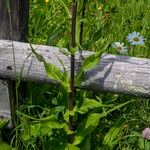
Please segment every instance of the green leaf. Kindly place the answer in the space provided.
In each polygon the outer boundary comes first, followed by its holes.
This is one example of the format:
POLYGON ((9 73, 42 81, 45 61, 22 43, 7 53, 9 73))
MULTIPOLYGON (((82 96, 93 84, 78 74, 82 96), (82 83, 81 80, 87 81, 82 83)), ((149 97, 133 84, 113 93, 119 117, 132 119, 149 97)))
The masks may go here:
POLYGON ((100 116, 101 118, 107 116, 107 115, 115 110, 116 110, 124 106, 130 102, 128 100, 128 102, 115 106, 112 108, 100 114, 100 116))
POLYGON ((94 33, 92 41, 93 43, 97 41, 102 37, 102 33, 103 29, 101 28, 99 29, 94 33))
POLYGON ((100 59, 100 56, 102 52, 100 51, 98 52, 96 52, 84 60, 83 64, 79 72, 76 77, 75 83, 78 85, 83 82, 84 72, 94 66, 98 63, 99 63, 100 59))
POLYGON ((21 138, 25 141, 27 141, 31 139, 31 137, 35 137, 34 138, 38 137, 40 132, 41 126, 41 124, 39 123, 35 124, 26 126, 26 128, 21 134, 21 138))
POLYGON ((91 146, 90 138, 87 138, 80 147, 81 147, 81 150, 91 150, 92 147, 91 146))
POLYGON ((87 119, 83 121, 77 129, 77 134, 75 135, 75 139, 73 143, 74 145, 78 145, 79 144, 84 140, 87 135, 91 134, 91 132, 95 130, 95 129, 98 125, 99 124, 100 114, 96 113, 94 114, 90 114, 87 119))
POLYGON ((73 47, 69 48, 69 53, 70 51, 73 55, 77 50, 78 52, 78 45, 77 47, 73 47))
POLYGON ((4 142, 0 141, 0 149, 3 150, 14 150, 16 149, 11 147, 11 146, 4 142))
POLYGON ((67 123, 69 120, 69 116, 75 116, 75 111, 70 111, 68 109, 64 115, 64 118, 67 123))
POLYGON ((40 131, 40 136, 42 137, 46 135, 51 136, 53 133, 51 125, 50 125, 47 123, 42 123, 40 131))
POLYGON ((117 119, 117 121, 114 125, 114 127, 113 125, 105 136, 103 142, 103 146, 105 149, 109 149, 109 150, 113 149, 116 144, 118 144, 119 138, 119 136, 118 136, 121 132, 123 128, 124 124, 126 120, 122 117, 119 119, 117 119))
POLYGON ((142 136, 138 138, 138 145, 140 149, 144 149, 144 141, 145 141, 143 137, 142 136))
POLYGON ((145 142, 144 145, 144 150, 150 150, 150 141, 146 140, 143 142, 145 142))
MULTIPOLYGON (((65 88, 68 92, 70 88, 69 89, 69 85, 68 78, 66 72, 64 73, 57 67, 54 65, 46 62, 43 56, 37 53, 34 49, 30 43, 30 46, 33 53, 34 54, 35 54, 38 60, 39 61, 43 63, 46 70, 46 72, 49 78, 58 82, 64 87, 65 87, 65 88)), ((58 60, 59 60, 63 67, 62 61, 56 56, 58 60)))
POLYGON ((100 118, 101 118, 109 114, 109 113, 122 107, 129 103, 130 102, 128 102, 115 106, 112 108, 100 114, 96 113, 94 114, 90 114, 87 119, 85 122, 85 120, 81 123, 77 129, 77 134, 75 136, 75 140, 73 144, 76 145, 80 144, 84 139, 87 135, 89 135, 92 131, 96 130, 95 129, 98 125, 100 118))
POLYGON ((7 120, 5 119, 0 119, 0 130, 7 126, 9 122, 8 118, 7 120))
POLYGON ((53 120, 50 120, 42 123, 42 126, 46 126, 51 128, 54 129, 60 129, 64 127, 64 124, 63 123, 59 123, 55 117, 53 120))
POLYGON ((63 75, 62 71, 58 68, 52 64, 48 63, 45 62, 44 64, 46 71, 46 72, 48 76, 49 77, 53 80, 59 81, 59 82, 63 83, 64 76, 63 75))
POLYGON ((81 149, 72 144, 68 144, 66 148, 64 149, 67 150, 79 150, 81 149))
POLYGON ((76 108, 77 112, 82 113, 80 114, 85 114, 86 113, 91 109, 101 107, 111 107, 114 105, 104 105, 100 102, 97 101, 93 99, 84 98, 83 103, 81 106, 82 107, 77 108, 79 107, 76 108))

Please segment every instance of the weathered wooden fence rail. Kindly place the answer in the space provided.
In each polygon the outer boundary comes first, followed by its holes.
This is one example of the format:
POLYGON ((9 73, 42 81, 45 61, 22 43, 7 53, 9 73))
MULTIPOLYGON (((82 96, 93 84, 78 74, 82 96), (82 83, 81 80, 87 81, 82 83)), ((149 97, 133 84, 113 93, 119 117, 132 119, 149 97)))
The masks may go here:
MULTIPOLYGON (((107 54, 103 54, 100 59, 99 64, 90 70, 85 73, 85 81, 81 85, 82 88, 89 89, 95 91, 107 91, 119 93, 124 93, 143 96, 150 96, 150 59, 138 58, 132 57, 107 54)), ((13 48, 15 52, 16 71, 16 75, 13 67, 14 65, 14 61, 12 53, 12 42, 5 40, 0 40, 0 76, 6 78, 17 78, 20 74, 22 67, 23 67, 23 80, 27 81, 46 82, 54 82, 48 78, 46 74, 45 69, 42 63, 38 61, 34 54, 28 57, 30 53, 32 53, 30 45, 31 44, 19 42, 13 42, 13 48), (24 68, 23 65, 24 63, 24 68)), ((70 68, 70 58, 62 53, 59 48, 55 47, 40 45, 32 45, 36 51, 40 54, 45 58, 47 62, 51 63, 62 69, 62 65, 58 59, 59 58, 62 60, 68 72, 69 72, 70 68)), ((76 58, 76 63, 81 61, 79 56, 77 53, 76 58)), ((84 56, 89 56, 92 52, 85 52, 84 56)))
MULTIPOLYGON (((150 97, 150 59, 139 58, 124 56, 120 56, 108 54, 103 54, 100 59, 100 62, 93 68, 85 72, 85 81, 81 84, 80 88, 88 89, 95 91, 105 91, 110 92, 130 94, 139 96, 150 97)), ((13 47, 11 41, 7 40, 0 40, 0 78, 6 78, 13 79, 19 77, 22 69, 22 79, 26 81, 44 82, 55 83, 55 82, 48 78, 45 71, 44 65, 38 61, 34 54, 31 54, 32 52, 30 44, 26 43, 18 42, 13 41, 13 47), (15 53, 15 65, 16 67, 14 70, 14 66, 13 49, 15 53)), ((62 65, 58 59, 59 58, 62 60, 68 72, 70 71, 70 58, 62 53, 59 48, 55 47, 40 45, 32 45, 35 50, 45 58, 47 62, 51 63, 62 69, 62 65)), ((9 100, 4 97, 0 96, 0 108, 1 116, 10 117, 9 100)), ((0 94, 3 95, 5 94, 2 92, 8 93, 8 88, 4 86, 0 88, 0 94)), ((76 54, 76 63, 81 62, 80 58, 78 54, 76 54)), ((82 55, 87 56, 91 55, 91 52, 86 52, 82 55)))

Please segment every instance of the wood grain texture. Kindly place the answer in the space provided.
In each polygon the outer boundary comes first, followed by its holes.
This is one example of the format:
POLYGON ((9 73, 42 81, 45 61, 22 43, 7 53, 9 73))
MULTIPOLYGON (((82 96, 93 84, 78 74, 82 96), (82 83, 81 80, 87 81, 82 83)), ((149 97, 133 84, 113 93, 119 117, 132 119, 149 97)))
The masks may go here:
POLYGON ((6 118, 10 118, 11 116, 10 107, 9 94, 7 82, 4 80, 0 80, 0 118, 4 118, 2 117, 6 118))
MULTIPOLYGON (((7 39, 19 41, 27 42, 28 32, 28 28, 29 10, 29 0, 13 0, 9 1, 5 0, 0 0, 0 39, 7 39), (8 2, 9 3, 10 1, 10 5, 8 9, 7 1, 8 2)), ((3 80, 0 80, 0 92, 1 90, 0 97, 0 112, 8 112, 8 107, 9 109, 9 114, 15 115, 14 114, 15 110, 12 108, 10 108, 10 102, 12 107, 13 107, 14 107, 15 103, 14 97, 13 90, 15 87, 15 86, 11 80, 7 80, 7 84, 5 85, 2 84, 3 80), (14 110, 12 113, 11 110, 14 110), (5 92, 4 90, 5 88, 5 92)), ((26 90, 19 90, 21 91, 20 94, 21 96, 24 95, 24 91, 26 90)), ((3 115, 4 118, 8 116, 7 114, 2 113, 1 116, 3 115)), ((6 52, 11 54, 9 55, 12 55, 12 51, 8 51, 6 52)), ((23 88, 25 84, 22 83, 21 85, 23 88)))
MULTIPOLYGON (((150 59, 139 58, 124 56, 120 56, 108 54, 103 54, 100 60, 99 64, 85 73, 85 81, 81 84, 80 88, 88 89, 95 91, 105 91, 110 92, 130 94, 148 97, 150 97, 150 59)), ((11 42, 4 40, 0 40, 0 76, 8 78, 17 78, 19 75, 23 64, 25 64, 23 70, 23 79, 27 81, 45 82, 56 83, 48 78, 45 71, 43 64, 37 60, 33 54, 27 59, 28 56, 31 52, 30 44, 26 43, 14 42, 14 46, 16 63, 16 77, 15 75, 13 65, 12 52, 11 54, 12 49, 11 42), (8 69, 8 66, 11 66, 12 70, 8 69)), ((46 60, 48 62, 59 67, 63 72, 62 66, 58 59, 59 58, 62 60, 68 72, 70 72, 70 58, 62 53, 60 52, 59 48, 55 47, 39 45, 32 45, 36 51, 42 55, 46 60)), ((77 53, 76 58, 76 66, 78 66, 78 63, 81 62, 79 55, 77 53)), ((82 55, 87 56, 91 54, 91 52, 87 52, 85 51, 82 55)))
POLYGON ((19 17, 20 19, 19 12, 19 0, 11 0, 10 10, 11 12, 11 20, 12 24, 10 24, 10 21, 7 5, 6 6, 7 1, 5 0, 0 0, 0 17, 1 15, 0 20, 0 38, 3 39, 9 39, 16 40, 21 39, 21 37, 19 25, 19 17), (11 34, 10 30, 11 32, 12 30, 12 36, 11 34))
MULTIPOLYGON (((18 42, 13 42, 13 47, 11 42, 6 40, 0 40, 0 76, 8 78, 18 78, 20 75, 22 68, 23 70, 23 76, 22 74, 23 80, 28 81, 48 82, 52 82, 53 84, 53 81, 47 77, 43 63, 39 62, 34 54, 32 54, 29 58, 28 56, 32 53, 30 44, 26 43, 18 42), (12 48, 14 48, 15 53, 16 69, 16 75, 15 73, 14 66, 14 62, 12 54, 12 48)), ((59 48, 55 47, 40 45, 32 45, 36 52, 42 55, 48 63, 51 63, 59 68, 63 71, 63 67, 60 61, 59 60, 60 58, 63 62, 65 67, 68 72, 70 71, 70 57, 67 56, 63 54, 59 48)), ((78 60, 78 63, 76 63, 77 66, 79 62, 80 63, 79 57, 81 56, 77 55, 76 56, 76 60, 78 60)), ((91 54, 91 52, 87 52, 83 57, 85 57, 85 55, 91 54)), ((63 51, 66 51, 66 49, 63 49, 63 51)))
POLYGON ((82 86, 91 90, 98 91, 103 91, 130 94, 140 96, 150 97, 150 59, 139 58, 133 57, 112 55, 110 54, 103 54, 100 62, 96 67, 86 72, 85 76, 85 80, 86 80, 82 85, 82 86))
MULTIPOLYGON (((21 39, 21 35, 19 30, 19 0, 12 0, 11 2, 10 9, 9 11, 7 5, 7 1, 5 0, 0 0, 0 34, 0 38, 2 39, 6 39, 19 40, 21 39), (9 12, 10 11, 10 17, 8 12, 9 12), (11 16, 11 21, 10 19, 11 16)), ((10 103, 13 98, 14 97, 10 97, 10 93, 12 93, 12 87, 6 83, 4 86, 3 81, 4 80, 0 80, 0 116, 6 118, 11 118, 11 112, 10 103)), ((9 126, 11 124, 10 122, 9 126)))

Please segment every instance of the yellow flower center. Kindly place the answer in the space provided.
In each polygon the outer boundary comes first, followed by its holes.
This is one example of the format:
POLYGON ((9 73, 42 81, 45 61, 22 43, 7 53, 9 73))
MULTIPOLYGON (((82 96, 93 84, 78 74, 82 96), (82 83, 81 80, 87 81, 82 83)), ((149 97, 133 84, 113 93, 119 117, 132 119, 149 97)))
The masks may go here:
POLYGON ((132 39, 135 41, 136 42, 140 41, 139 37, 136 37, 132 39))

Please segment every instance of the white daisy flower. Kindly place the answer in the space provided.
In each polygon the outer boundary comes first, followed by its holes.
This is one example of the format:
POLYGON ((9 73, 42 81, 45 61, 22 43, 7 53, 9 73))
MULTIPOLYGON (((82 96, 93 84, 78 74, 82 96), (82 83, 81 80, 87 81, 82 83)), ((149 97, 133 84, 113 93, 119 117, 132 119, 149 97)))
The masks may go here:
POLYGON ((124 54, 122 53, 127 53, 127 48, 128 47, 124 46, 124 43, 116 42, 111 46, 114 48, 118 50, 120 52, 118 53, 124 54))
POLYGON ((145 38, 142 36, 141 36, 139 32, 133 31, 135 32, 129 33, 129 35, 127 37, 128 41, 132 44, 130 45, 143 45, 144 43, 145 38))

